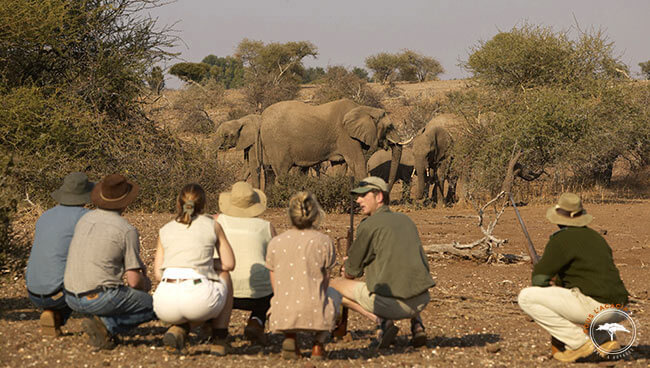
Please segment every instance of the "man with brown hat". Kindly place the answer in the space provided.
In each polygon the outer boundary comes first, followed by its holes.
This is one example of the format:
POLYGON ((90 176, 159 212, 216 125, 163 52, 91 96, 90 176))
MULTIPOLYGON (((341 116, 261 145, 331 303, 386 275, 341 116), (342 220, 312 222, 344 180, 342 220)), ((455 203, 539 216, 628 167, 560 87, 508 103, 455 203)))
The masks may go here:
POLYGON ((62 186, 51 194, 58 204, 41 215, 36 224, 33 244, 27 265, 26 276, 26 284, 29 297, 33 304, 43 310, 40 317, 41 334, 48 336, 61 336, 61 331, 60 327, 65 324, 72 311, 66 303, 63 290, 63 283, 64 273, 68 251, 75 227, 79 219, 89 211, 83 206, 90 201, 90 193, 93 187, 93 183, 88 181, 86 174, 79 172, 72 172, 65 177, 62 186))
POLYGON ((137 230, 120 215, 136 199, 139 188, 137 184, 129 181, 122 175, 114 174, 107 176, 95 186, 91 194, 91 198, 97 209, 89 212, 81 218, 77 224, 70 246, 64 280, 67 304, 75 311, 93 316, 83 321, 83 327, 89 338, 89 344, 100 349, 112 349, 115 345, 115 335, 155 318, 151 297, 148 292, 152 286, 139 253, 140 244, 137 230), (123 285, 122 276, 126 276, 127 286, 123 285))
POLYGON ((420 314, 430 300, 428 289, 436 285, 429 273, 428 262, 423 250, 416 225, 407 215, 390 211, 388 206, 389 196, 387 185, 383 179, 372 176, 362 180, 357 188, 352 190, 352 194, 357 196, 356 202, 360 205, 362 214, 367 216, 358 227, 355 240, 349 249, 349 255, 344 265, 343 278, 331 280, 331 286, 343 295, 343 305, 360 313, 379 325, 378 348, 386 348, 391 345, 399 330, 392 320, 411 319, 412 345, 418 347, 426 344, 426 336, 420 314), (365 282, 353 280, 365 274, 365 282))
MULTIPOLYGON (((572 193, 563 193, 559 199, 558 204, 548 209, 546 216, 551 223, 558 225, 560 229, 551 235, 541 259, 534 267, 532 275, 532 287, 525 288, 519 293, 518 302, 523 311, 529 315, 555 339, 566 345, 566 350, 554 352, 553 357, 563 362, 571 362, 590 356, 596 349, 594 342, 584 331, 584 327, 591 315, 603 307, 616 306, 626 306, 628 299, 628 293, 613 261, 612 250, 602 236, 586 226, 594 219, 583 208, 580 197, 572 193)), ((619 348, 616 340, 601 342, 595 340, 602 355, 619 348)), ((613 312, 609 320, 600 318, 600 322, 618 322, 611 319, 619 315, 613 312)))

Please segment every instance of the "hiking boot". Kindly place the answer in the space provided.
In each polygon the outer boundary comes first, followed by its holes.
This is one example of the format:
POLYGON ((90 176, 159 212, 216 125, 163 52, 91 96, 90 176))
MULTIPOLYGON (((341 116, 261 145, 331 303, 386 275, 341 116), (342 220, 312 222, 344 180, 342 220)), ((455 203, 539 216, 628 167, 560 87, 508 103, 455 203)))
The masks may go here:
POLYGON ((62 319, 61 315, 59 311, 51 310, 44 310, 40 316, 40 323, 41 333, 45 336, 56 337, 61 336, 62 333, 60 328, 62 323, 62 319))
POLYGON ((565 351, 566 347, 564 343, 558 339, 552 336, 551 341, 551 347, 552 355, 554 355, 556 353, 565 351))
POLYGON ((284 336, 285 336, 282 345, 282 357, 285 359, 298 359, 302 357, 300 353, 297 341, 296 333, 285 333, 284 336))
POLYGON ((96 316, 91 317, 87 318, 81 323, 85 333, 88 335, 88 344, 100 350, 111 350, 116 346, 115 341, 100 318, 96 316))
POLYGON ((577 349, 573 350, 567 347, 565 351, 553 354, 553 358, 562 362, 569 363, 574 362, 579 359, 588 357, 594 353, 596 349, 592 341, 588 340, 587 342, 577 349))
POLYGON ((266 341, 266 337, 264 331, 264 327, 262 323, 256 318, 250 318, 244 330, 244 335, 246 339, 252 342, 257 342, 263 345, 266 341))
POLYGON ((378 329, 379 329, 378 334, 378 348, 380 349, 389 348, 394 341, 399 331, 398 327, 394 325, 392 320, 381 319, 378 329))
POLYGON ((411 345, 415 347, 420 347, 426 345, 427 338, 423 324, 420 320, 412 320, 411 325, 411 332, 412 334, 411 345))
POLYGON ((185 348, 189 331, 189 326, 186 324, 183 325, 174 325, 167 330, 163 337, 163 343, 167 350, 173 352, 180 354, 186 354, 186 348, 185 348))
POLYGON ((213 352, 218 356, 225 356, 230 352, 231 348, 231 347, 228 341, 228 337, 224 338, 213 337, 214 344, 215 346, 213 352))
POLYGON ((600 357, 605 358, 607 357, 608 353, 621 349, 621 345, 616 340, 612 340, 598 345, 598 353, 600 357))

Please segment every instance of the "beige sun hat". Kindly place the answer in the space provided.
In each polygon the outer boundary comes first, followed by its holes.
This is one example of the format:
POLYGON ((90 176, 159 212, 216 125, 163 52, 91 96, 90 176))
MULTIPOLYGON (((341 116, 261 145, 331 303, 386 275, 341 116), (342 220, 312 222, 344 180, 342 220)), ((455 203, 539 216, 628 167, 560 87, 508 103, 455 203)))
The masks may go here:
POLYGON ((593 220, 593 216, 586 213, 586 210, 583 208, 581 200, 578 195, 571 193, 563 193, 559 199, 558 204, 548 209, 546 215, 547 219, 552 223, 560 225, 579 227, 585 226, 593 220))
POLYGON ((374 189, 380 190, 384 192, 388 192, 388 187, 385 181, 381 178, 375 176, 367 177, 360 182, 359 181, 359 186, 351 190, 351 194, 364 194, 374 189))
POLYGON ((230 192, 224 192, 219 195, 219 210, 226 215, 236 217, 255 217, 260 215, 266 210, 267 200, 266 196, 261 190, 252 188, 250 184, 241 181, 234 183, 230 192))

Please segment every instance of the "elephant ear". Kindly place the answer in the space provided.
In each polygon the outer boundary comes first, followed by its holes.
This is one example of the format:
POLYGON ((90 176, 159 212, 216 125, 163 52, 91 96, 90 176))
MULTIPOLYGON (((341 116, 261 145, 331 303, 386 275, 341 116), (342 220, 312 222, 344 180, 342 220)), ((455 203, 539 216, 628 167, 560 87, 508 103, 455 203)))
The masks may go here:
POLYGON ((382 116, 386 115, 384 110, 363 106, 353 109, 344 115, 343 122, 344 128, 349 135, 351 137, 358 140, 369 147, 372 151, 377 148, 380 136, 379 138, 377 123, 382 116))
POLYGON ((259 123, 259 119, 249 119, 243 118, 244 121, 240 129, 239 133, 239 137, 237 141, 236 148, 238 150, 243 150, 252 146, 256 142, 260 127, 259 123))

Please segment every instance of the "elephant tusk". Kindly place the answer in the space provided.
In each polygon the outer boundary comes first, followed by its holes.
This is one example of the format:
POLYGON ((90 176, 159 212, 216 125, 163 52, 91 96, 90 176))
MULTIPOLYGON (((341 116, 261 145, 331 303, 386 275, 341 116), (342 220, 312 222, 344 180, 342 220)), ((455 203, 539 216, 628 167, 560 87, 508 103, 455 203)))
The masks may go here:
POLYGON ((415 137, 410 137, 410 138, 406 140, 401 142, 397 142, 397 144, 402 145, 406 145, 410 143, 414 138, 415 137))

